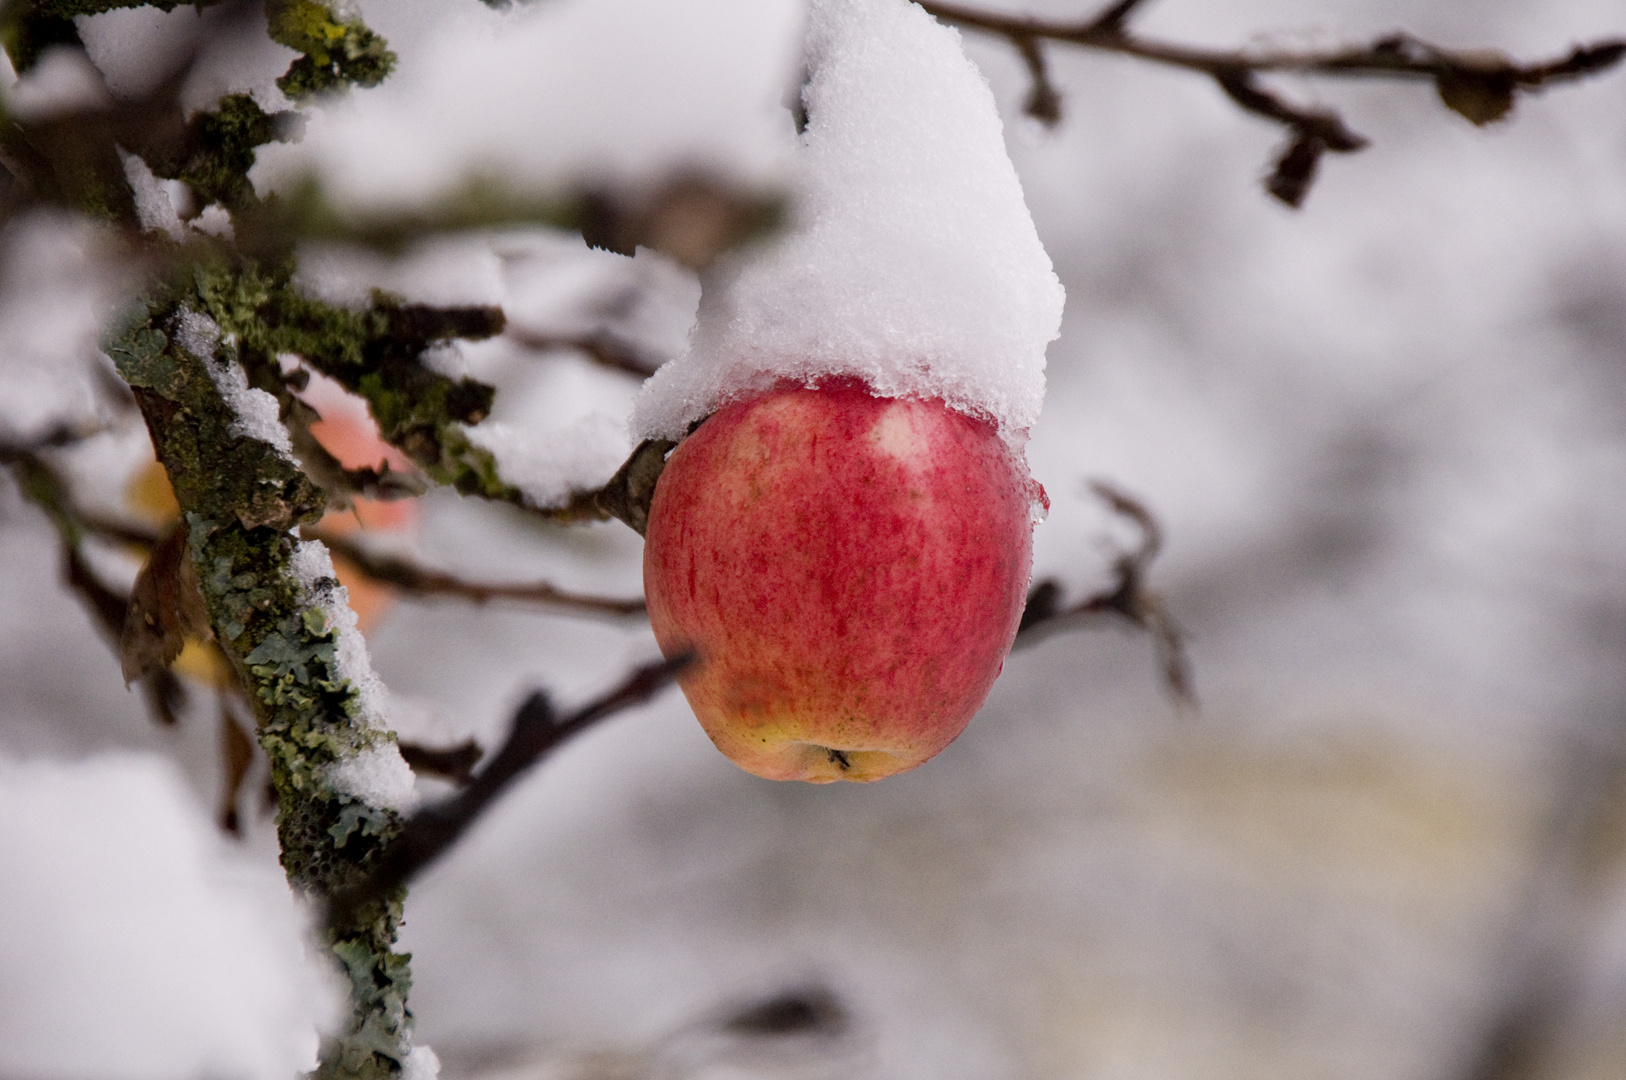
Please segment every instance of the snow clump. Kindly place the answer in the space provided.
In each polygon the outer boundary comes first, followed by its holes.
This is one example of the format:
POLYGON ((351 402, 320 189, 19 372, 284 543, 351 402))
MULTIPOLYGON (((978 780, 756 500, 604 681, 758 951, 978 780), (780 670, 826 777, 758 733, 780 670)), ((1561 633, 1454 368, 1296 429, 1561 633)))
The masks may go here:
POLYGON ((367 7, 366 18, 400 57, 397 69, 382 85, 314 110, 302 144, 262 147, 253 176, 258 190, 275 189, 315 169, 339 204, 396 206, 435 197, 479 172, 521 177, 529 191, 559 192, 611 180, 624 185, 658 184, 676 172, 728 176, 752 186, 776 183, 793 139, 781 125, 778 106, 794 54, 801 13, 798 0, 565 0, 513 5, 448 4, 437 0, 399 0, 367 7))
POLYGON ((0 1019, 0 1076, 58 1080, 132 1080, 212 1076, 254 1080, 284 1080, 315 1065, 318 1031, 338 1018, 342 997, 327 969, 304 953, 304 922, 279 871, 225 848, 173 765, 156 756, 124 754, 77 762, 0 760, 0 1019))
POLYGON ((959 35, 905 0, 812 0, 806 43, 809 79, 802 92, 808 120, 797 157, 793 221, 785 236, 743 256, 707 285, 687 353, 650 378, 635 409, 634 428, 641 437, 680 439, 692 423, 724 405, 786 380, 810 384, 831 376, 858 377, 882 396, 940 398, 956 409, 993 421, 1007 440, 1019 445, 1038 416, 1044 395, 1044 348, 1059 332, 1064 293, 1028 214, 988 84, 961 50, 959 35))
POLYGON ((562 504, 574 491, 594 488, 613 476, 632 449, 627 438, 624 421, 595 412, 541 432, 533 426, 490 420, 465 429, 471 442, 491 452, 498 460, 504 481, 520 489, 537 506, 562 504))
POLYGON ((190 309, 182 309, 175 331, 176 343, 204 364, 233 417, 229 432, 234 435, 267 443, 289 460, 294 459, 291 438, 280 417, 280 407, 275 395, 249 385, 246 373, 233 354, 216 358, 216 351, 222 340, 221 328, 206 315, 190 309))
POLYGON ((133 194, 139 223, 143 232, 162 232, 173 240, 179 241, 185 238, 187 227, 180 217, 163 183, 143 159, 120 149, 124 172, 133 194))
MULTIPOLYGON (((359 718, 369 730, 388 732, 383 706, 387 692, 371 665, 365 641, 357 626, 357 617, 349 602, 347 590, 337 580, 330 552, 318 541, 300 541, 293 549, 292 571, 300 586, 300 603, 321 610, 336 638, 335 665, 338 675, 349 682, 358 697, 359 718)), ((409 814, 419 803, 413 774, 391 739, 334 764, 328 779, 336 789, 371 805, 409 814)))

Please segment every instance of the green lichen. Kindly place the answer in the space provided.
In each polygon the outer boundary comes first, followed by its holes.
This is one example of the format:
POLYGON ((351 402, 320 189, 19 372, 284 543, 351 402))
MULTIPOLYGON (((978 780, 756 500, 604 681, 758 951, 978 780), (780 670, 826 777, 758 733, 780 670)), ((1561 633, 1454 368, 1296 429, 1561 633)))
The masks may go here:
POLYGON ((324 507, 323 496, 293 461, 265 442, 237 437, 232 431, 236 417, 223 403, 209 367, 237 362, 235 348, 223 342, 214 358, 196 358, 174 341, 172 332, 182 314, 183 302, 177 298, 147 306, 140 322, 130 322, 107 338, 106 348, 121 376, 132 386, 145 414, 159 460, 165 465, 181 505, 219 519, 229 512, 246 527, 268 526, 281 529, 319 518, 324 507))
POLYGON ((321 1080, 331 1077, 383 1077, 390 1074, 377 1072, 379 1059, 387 1059, 398 1042, 397 1032, 411 1021, 405 1005, 412 984, 406 958, 394 954, 383 966, 374 962, 374 954, 366 941, 352 940, 335 945, 334 951, 347 968, 352 988, 352 1015, 363 1018, 347 1032, 342 1047, 332 1059, 325 1052, 323 1065, 315 1075, 321 1080))
POLYGON ((213 110, 197 114, 188 122, 184 137, 172 146, 154 147, 144 157, 158 177, 184 181, 193 189, 202 205, 218 202, 233 210, 255 205, 258 200, 247 174, 255 163, 258 147, 288 139, 296 129, 294 113, 267 114, 248 94, 234 94, 223 97, 213 110))
POLYGON ((330 8, 313 0, 278 0, 267 5, 270 37, 302 54, 276 84, 292 100, 301 101, 311 96, 351 85, 367 88, 379 84, 393 69, 396 57, 384 40, 358 20, 339 19, 330 8))
MULTIPOLYGON (((259 736, 277 792, 281 860, 292 886, 319 901, 358 885, 403 823, 395 810, 376 806, 334 786, 334 772, 347 761, 394 738, 369 724, 359 693, 338 665, 337 636, 325 608, 336 582, 306 582, 295 571, 293 525, 318 519, 325 508, 321 491, 277 448, 234 430, 235 417, 216 384, 218 366, 238 362, 243 350, 226 334, 207 357, 195 355, 178 342, 182 313, 191 310, 213 315, 227 300, 242 303, 264 298, 265 290, 251 279, 230 287, 218 278, 229 271, 215 265, 206 295, 195 274, 131 308, 109 334, 107 348, 118 370, 132 386, 185 515, 190 556, 215 636, 230 657, 255 708, 259 736)), ((397 1074, 410 1044, 410 1016, 406 1008, 407 958, 393 952, 403 890, 330 927, 326 943, 353 976, 352 997, 357 1009, 347 1028, 324 1045, 320 1076, 379 1079, 397 1074)))
POLYGON ((197 264, 192 283, 202 309, 233 337, 247 362, 263 370, 279 355, 293 354, 367 400, 384 439, 403 450, 434 481, 480 497, 526 505, 525 495, 501 479, 492 454, 469 439, 466 428, 488 415, 496 393, 491 386, 468 378, 452 379, 426 367, 423 354, 450 341, 486 338, 503 329, 503 314, 493 307, 439 308, 409 304, 377 292, 367 308, 351 309, 309 297, 293 286, 286 272, 247 270, 224 262, 197 264))
MULTIPOLYGON (((337 663, 337 637, 324 612, 312 603, 308 585, 293 573, 294 538, 284 532, 213 520, 192 512, 187 516, 191 553, 216 632, 236 662, 259 716, 258 738, 270 762, 278 799, 278 826, 282 864, 292 886, 320 901, 359 884, 402 825, 399 815, 333 787, 333 769, 393 737, 366 724, 357 690, 342 674, 337 663)), ((347 1028, 324 1041, 318 1077, 380 1080, 397 1074, 410 1042, 408 957, 393 951, 405 890, 397 892, 327 930, 327 945, 349 973, 353 1009, 347 1028)))

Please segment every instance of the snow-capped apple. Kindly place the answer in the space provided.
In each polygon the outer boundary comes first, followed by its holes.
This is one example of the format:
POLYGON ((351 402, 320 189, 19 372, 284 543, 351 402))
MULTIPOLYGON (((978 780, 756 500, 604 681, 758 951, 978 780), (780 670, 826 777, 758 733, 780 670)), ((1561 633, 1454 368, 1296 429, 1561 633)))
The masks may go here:
POLYGON ((771 779, 869 781, 916 767, 942 750, 960 733, 988 693, 1015 635, 1031 570, 1032 505, 1043 493, 994 426, 933 400, 880 398, 855 380, 829 380, 815 387, 788 385, 722 407, 675 448, 656 487, 648 520, 644 572, 651 621, 662 650, 669 656, 693 649, 701 661, 682 681, 683 690, 709 736, 724 754, 748 771, 771 779))

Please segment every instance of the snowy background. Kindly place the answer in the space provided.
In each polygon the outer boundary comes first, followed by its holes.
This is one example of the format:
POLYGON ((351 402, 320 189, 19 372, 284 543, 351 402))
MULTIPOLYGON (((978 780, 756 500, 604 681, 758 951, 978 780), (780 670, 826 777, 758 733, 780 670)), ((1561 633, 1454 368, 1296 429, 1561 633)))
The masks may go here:
MULTIPOLYGON (((1004 43, 967 35, 967 51, 991 81, 1037 229, 1068 295, 1028 456, 1053 505, 1036 536, 1036 570, 1080 594, 1105 582, 1117 527, 1085 487, 1101 476, 1146 499, 1169 534, 1153 580, 1191 636, 1202 714, 1182 719, 1165 699, 1146 640, 1110 628, 1062 635, 1016 654, 968 732, 928 766, 872 787, 780 785, 742 774, 714 751, 676 692, 602 726, 540 768, 414 890, 406 913, 419 1031, 452 1076, 1019 1078, 1474 1078, 1497 1018, 1530 992, 1557 1009, 1538 1075, 1617 1078, 1626 1059, 1626 812, 1617 759, 1626 727, 1626 83, 1619 73, 1522 100, 1512 121, 1480 131, 1441 108, 1426 85, 1287 83, 1337 105, 1373 147, 1327 161, 1303 211, 1285 211, 1256 184, 1280 137, 1199 78, 1093 53, 1049 52, 1066 119, 1051 132, 1022 117, 1023 68, 1004 43), (742 1035, 725 1021, 756 1001, 815 987, 843 1017, 782 1039, 742 1035)), ((280 1076, 309 1051, 288 1033, 330 1008, 325 984, 284 955, 295 916, 277 889, 270 821, 252 815, 241 845, 207 833, 220 775, 213 706, 202 691, 177 731, 155 729, 60 575, 54 533, 5 480, 0 506, 0 1077, 280 1076), (170 837, 148 861, 114 859, 144 835, 170 837), (46 1044, 82 1047, 71 1069, 46 1044)), ((424 197, 476 167, 545 183, 699 163, 768 187, 786 177, 784 101, 796 85, 801 11, 792 1, 553 0, 504 13, 450 0, 361 4, 402 60, 391 80, 312 117, 305 142, 263 154, 264 186, 316 169, 358 204, 424 197)), ((402 598, 368 638, 403 732, 426 742, 494 741, 531 686, 577 703, 656 653, 646 626, 402 598)), ((589 251, 570 237, 529 232, 438 242, 394 263, 329 249, 306 258, 313 289, 344 296, 378 283, 424 301, 502 302, 512 322, 548 335, 608 329, 660 356, 681 352, 700 291, 691 275, 660 258, 589 251)), ((1444 46, 1494 46, 1531 59, 1626 30, 1618 0, 1159 1, 1137 23, 1143 33, 1202 43, 1366 41, 1400 26, 1444 46)), ((119 290, 89 233, 38 217, 11 225, 0 252, 0 417, 13 434, 85 412, 97 322, 119 290)), ((495 340, 445 360, 502 385, 495 419, 527 433, 555 483, 600 481, 624 456, 637 381, 574 356, 495 340)), ((640 541, 620 523, 564 531, 436 493, 405 544, 435 565, 622 596, 638 592, 640 541)), ((92 19, 84 34, 115 93, 136 89, 153 15, 133 10, 92 19)), ((87 496, 117 508, 144 435, 102 438, 75 461, 87 496)), ((271 46, 206 67, 192 94, 270 81, 290 55, 271 46)), ((11 94, 20 108, 87 92, 81 72, 50 68, 11 94)), ((1076 15, 1077 5, 1034 1, 1019 9, 1076 15)))

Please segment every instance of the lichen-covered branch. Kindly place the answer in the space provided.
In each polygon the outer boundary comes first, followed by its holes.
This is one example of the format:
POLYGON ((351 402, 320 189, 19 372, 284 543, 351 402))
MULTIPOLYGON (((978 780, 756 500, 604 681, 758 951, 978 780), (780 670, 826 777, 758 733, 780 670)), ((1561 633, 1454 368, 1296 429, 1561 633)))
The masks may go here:
MULTIPOLYGON (((323 495, 300 470, 277 435, 275 398, 248 386, 234 343, 210 316, 212 278, 201 275, 195 284, 158 290, 109 335, 107 349, 135 396, 183 511, 190 564, 216 640, 231 660, 256 712, 258 739, 271 763, 283 865, 294 887, 320 902, 354 884, 400 827, 411 777, 369 695, 373 681, 350 614, 339 595, 325 550, 293 537, 291 527, 320 519, 323 495)), ((407 957, 393 951, 403 895, 399 890, 357 910, 349 921, 329 928, 326 944, 351 977, 353 1013, 348 1026, 324 1047, 320 1077, 393 1077, 411 1052, 407 957)))
MULTIPOLYGON (((210 636, 234 669, 272 773, 282 863, 293 886, 322 907, 370 880, 376 887, 327 926, 324 944, 350 979, 351 1016, 323 1045, 318 1077, 376 1080, 400 1075, 412 1056, 408 957, 393 950, 405 893, 400 880, 377 888, 376 866, 411 809, 412 776, 377 708, 375 679, 326 549, 294 532, 359 491, 397 493, 416 478, 346 470, 313 449, 307 407, 296 396, 313 367, 365 398, 386 439, 403 449, 429 480, 566 521, 637 515, 666 449, 644 447, 605 491, 580 493, 563 507, 538 506, 499 476, 495 459, 468 434, 492 407, 492 387, 439 374, 427 355, 455 339, 484 338, 503 330, 502 313, 492 308, 432 308, 378 295, 360 310, 326 304, 294 287, 298 242, 326 230, 364 241, 516 219, 571 225, 606 245, 664 244, 689 265, 702 265, 761 221, 759 204, 727 195, 724 184, 676 183, 631 201, 586 197, 530 206, 505 198, 476 199, 372 237, 341 220, 313 189, 286 200, 261 200, 247 177, 259 147, 297 133, 298 111, 268 113, 250 96, 237 93, 190 117, 180 107, 180 91, 211 41, 199 39, 140 99, 85 105, 30 120, 0 113, 0 221, 32 205, 63 207, 111 225, 148 279, 144 295, 106 335, 106 349, 131 389, 180 506, 181 524, 165 536, 140 536, 152 551, 133 598, 123 599, 98 581, 79 552, 86 533, 122 534, 119 523, 87 523, 73 513, 64 487, 33 448, 7 455, 4 463, 59 527, 71 582, 120 646, 128 671, 154 689, 171 717, 169 665, 186 637, 210 636), (152 220, 155 209, 151 176, 185 182, 198 210, 215 203, 229 213, 233 229, 226 239, 152 220)), ((373 86, 395 62, 384 41, 357 20, 317 0, 271 0, 263 7, 270 36, 300 53, 278 84, 299 105, 344 86, 373 86)), ((0 5, 0 41, 23 73, 52 45, 82 48, 73 19, 132 4, 127 0, 5 0, 0 5)), ((228 757, 228 816, 249 758, 240 738, 228 757)), ((259 13, 247 0, 226 0, 232 13, 214 21, 236 34, 259 13)), ((474 762, 464 748, 428 757, 433 766, 468 772, 474 762)))

